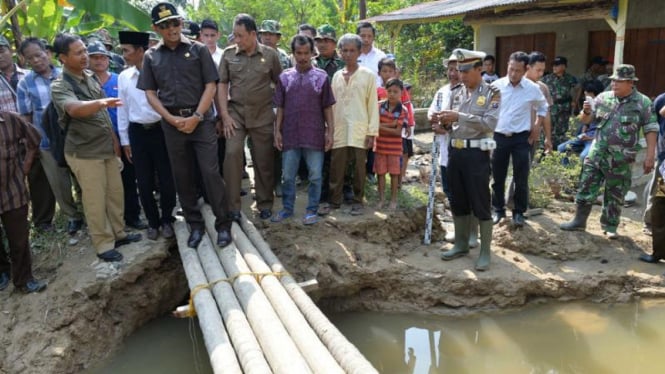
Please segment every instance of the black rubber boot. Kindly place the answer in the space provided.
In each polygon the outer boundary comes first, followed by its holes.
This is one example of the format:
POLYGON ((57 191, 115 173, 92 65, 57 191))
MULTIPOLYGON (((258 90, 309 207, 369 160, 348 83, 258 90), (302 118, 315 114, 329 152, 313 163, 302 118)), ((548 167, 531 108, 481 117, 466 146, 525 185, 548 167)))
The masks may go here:
POLYGON ((453 217, 454 224, 455 228, 455 242, 454 247, 450 250, 441 253, 441 259, 446 261, 461 257, 469 253, 469 248, 468 244, 469 238, 469 223, 471 216, 467 215, 468 216, 453 217))
POLYGON ((560 229, 566 231, 584 231, 586 228, 586 222, 591 212, 592 204, 582 203, 578 203, 576 211, 575 216, 572 221, 567 222, 560 224, 560 229))

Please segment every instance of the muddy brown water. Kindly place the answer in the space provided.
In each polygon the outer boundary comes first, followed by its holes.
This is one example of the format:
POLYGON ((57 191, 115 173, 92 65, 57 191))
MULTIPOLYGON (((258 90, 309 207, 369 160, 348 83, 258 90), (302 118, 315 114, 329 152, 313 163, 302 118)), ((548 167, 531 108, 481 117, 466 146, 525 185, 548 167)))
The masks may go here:
MULTIPOLYGON (((657 300, 615 305, 580 303, 536 305, 522 310, 495 314, 480 314, 468 317, 447 317, 413 314, 392 314, 375 312, 330 314, 330 318, 348 339, 353 342, 381 373, 604 373, 664 373, 665 369, 661 354, 665 341, 665 301, 657 300)), ((211 373, 201 335, 197 325, 188 320, 180 320, 164 317, 151 322, 126 340, 124 347, 102 368, 89 373, 163 373, 211 373)))

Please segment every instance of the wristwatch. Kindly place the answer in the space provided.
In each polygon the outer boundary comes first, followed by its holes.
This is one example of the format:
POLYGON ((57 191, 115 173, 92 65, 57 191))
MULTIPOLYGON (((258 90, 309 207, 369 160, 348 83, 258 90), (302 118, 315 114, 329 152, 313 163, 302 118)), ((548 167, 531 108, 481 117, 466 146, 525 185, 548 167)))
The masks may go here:
POLYGON ((193 115, 193 116, 197 117, 200 121, 203 121, 204 120, 204 116, 198 112, 194 112, 193 115))

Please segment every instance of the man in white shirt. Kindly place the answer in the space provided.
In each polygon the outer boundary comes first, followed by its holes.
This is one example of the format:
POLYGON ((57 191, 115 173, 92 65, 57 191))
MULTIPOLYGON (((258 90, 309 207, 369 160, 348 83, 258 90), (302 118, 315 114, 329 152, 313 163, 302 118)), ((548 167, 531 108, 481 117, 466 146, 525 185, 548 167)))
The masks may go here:
POLYGON ((371 70, 377 76, 377 87, 382 86, 382 81, 378 73, 378 64, 382 59, 386 57, 385 53, 379 49, 374 47, 373 44, 376 34, 376 30, 372 24, 368 22, 362 22, 357 26, 356 34, 362 39, 361 53, 358 59, 358 64, 371 70))
POLYGON ((218 41, 220 37, 219 29, 217 24, 214 20, 206 19, 201 22, 201 33, 200 37, 202 43, 206 45, 214 61, 216 66, 219 66, 222 56, 223 50, 218 47, 218 41))
POLYGON ((135 167, 140 199, 149 225, 147 232, 147 237, 152 240, 156 240, 159 235, 160 226, 163 238, 174 238, 172 211, 176 202, 176 192, 161 125, 161 116, 149 105, 144 91, 136 88, 138 79, 142 68, 144 52, 148 49, 149 39, 149 33, 126 31, 119 31, 119 38, 124 58, 129 67, 120 74, 118 80, 118 96, 124 104, 118 108, 118 126, 120 142, 127 160, 133 163, 135 167), (159 184, 161 216, 153 195, 155 188, 155 172, 158 176, 159 184))
MULTIPOLYGON (((373 44, 376 34, 376 30, 372 24, 368 22, 362 22, 357 26, 356 33, 362 40, 360 55, 358 59, 358 64, 368 69, 374 73, 376 77, 376 87, 383 87, 383 81, 379 74, 378 64, 382 59, 387 57, 385 53, 379 49, 374 47, 373 44)), ((376 183, 376 178, 374 174, 374 151, 370 148, 367 153, 366 164, 366 174, 371 183, 376 183)))
POLYGON ((498 224, 505 215, 505 184, 509 161, 513 159, 513 177, 515 184, 514 206, 512 218, 513 225, 521 228, 524 224, 524 214, 528 206, 528 181, 530 166, 530 156, 531 144, 538 140, 539 130, 547 113, 548 106, 545 97, 538 86, 525 77, 526 70, 529 63, 529 55, 520 51, 510 54, 508 66, 508 75, 494 82, 493 85, 501 90, 501 109, 494 135, 496 146, 492 156, 492 171, 494 180, 492 188, 493 223, 498 224), (535 122, 531 120, 531 113, 533 109, 536 114, 535 122))

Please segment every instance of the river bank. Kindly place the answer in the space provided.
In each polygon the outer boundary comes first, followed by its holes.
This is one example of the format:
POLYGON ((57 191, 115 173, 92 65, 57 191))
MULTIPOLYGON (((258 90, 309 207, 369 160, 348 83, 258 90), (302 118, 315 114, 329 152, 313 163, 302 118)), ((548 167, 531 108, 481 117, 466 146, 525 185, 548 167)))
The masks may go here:
MULTIPOLYGON (((477 273, 473 267, 478 250, 474 248, 469 256, 449 262, 439 260, 439 252, 452 246, 442 241, 445 234, 442 223, 435 224, 432 246, 421 245, 426 210, 421 205, 387 213, 368 208, 364 216, 351 216, 344 207, 312 226, 304 226, 297 217, 276 225, 253 218, 256 225, 288 270, 300 281, 316 279, 320 287, 310 294, 326 311, 351 311, 419 312, 444 315, 464 315, 519 308, 537 303, 580 300, 604 303, 626 303, 641 298, 665 297, 664 266, 637 262, 638 254, 650 248, 651 240, 641 232, 640 207, 625 208, 618 240, 605 239, 599 226, 599 207, 594 207, 587 232, 566 233, 558 230, 558 224, 572 217, 574 207, 572 203, 555 202, 541 214, 530 218, 523 229, 516 230, 506 221, 494 227, 491 270, 477 273)), ((62 245, 35 252, 36 276, 49 281, 49 288, 42 294, 20 295, 11 287, 0 294, 0 373, 70 373, 88 369, 113 354, 125 338, 146 322, 182 304, 188 293, 182 269, 172 242, 144 240, 121 249, 126 259, 118 266, 97 262, 87 235, 82 235, 77 246, 62 245)), ((405 193, 421 185, 413 183, 404 187, 405 193)), ((251 206, 251 197, 246 197, 243 206, 251 206)), ((305 202, 302 190, 298 202, 305 202)))

